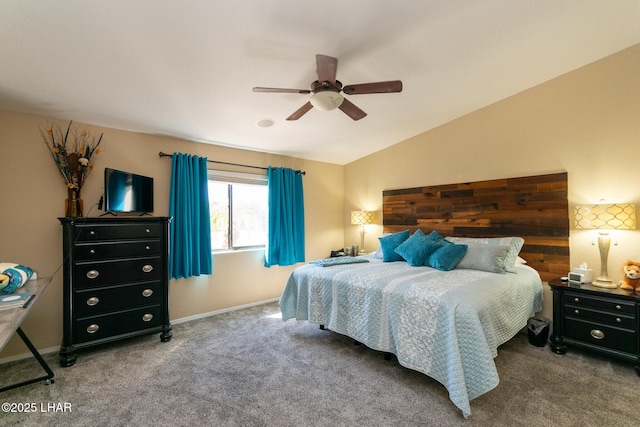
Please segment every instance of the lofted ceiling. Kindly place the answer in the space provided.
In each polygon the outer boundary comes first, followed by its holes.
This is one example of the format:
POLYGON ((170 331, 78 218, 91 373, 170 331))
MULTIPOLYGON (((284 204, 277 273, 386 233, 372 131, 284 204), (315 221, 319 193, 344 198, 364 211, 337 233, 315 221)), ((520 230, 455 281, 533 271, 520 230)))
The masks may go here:
POLYGON ((343 165, 640 42, 640 0, 400 0, 234 0, 92 0, 0 0, 0 108, 115 128, 334 163, 343 165), (337 78, 345 85, 399 79, 405 87, 401 93, 344 96, 369 115, 356 122, 339 110, 328 112, 313 109, 296 121, 284 120, 309 99, 309 94, 252 93, 253 86, 305 89, 316 79, 316 53, 338 58, 337 78), (255 124, 266 119, 274 122, 269 128, 255 124))

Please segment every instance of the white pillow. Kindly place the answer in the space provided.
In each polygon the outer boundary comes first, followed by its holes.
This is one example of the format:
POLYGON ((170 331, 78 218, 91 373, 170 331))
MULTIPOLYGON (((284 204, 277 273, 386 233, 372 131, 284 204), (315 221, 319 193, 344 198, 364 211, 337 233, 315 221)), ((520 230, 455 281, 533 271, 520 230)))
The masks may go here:
POLYGON ((524 239, 520 237, 509 237, 487 238, 448 237, 447 237, 445 239, 453 243, 462 244, 482 244, 494 246, 509 246, 509 250, 506 256, 504 263, 505 271, 510 272, 515 272, 515 264, 519 253, 524 243, 524 239))
POLYGON ((499 273, 503 274, 507 272, 505 262, 510 247, 506 245, 497 246, 484 244, 467 243, 467 252, 457 265, 456 268, 469 269, 499 273))

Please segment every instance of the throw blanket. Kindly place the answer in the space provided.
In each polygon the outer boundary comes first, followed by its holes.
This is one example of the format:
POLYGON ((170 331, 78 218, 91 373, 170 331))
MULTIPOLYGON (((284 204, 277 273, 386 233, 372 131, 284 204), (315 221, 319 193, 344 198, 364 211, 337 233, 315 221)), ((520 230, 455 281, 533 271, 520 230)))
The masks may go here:
POLYGON ((310 261, 309 264, 325 267, 340 265, 351 264, 364 263, 368 263, 370 260, 360 257, 342 256, 344 257, 337 257, 322 259, 320 260, 310 261))
POLYGON ((460 269, 444 272, 427 267, 411 267, 405 262, 384 263, 372 257, 367 257, 371 263, 336 266, 328 270, 311 265, 302 266, 292 272, 280 298, 280 304, 284 320, 294 318, 325 325, 332 331, 346 335, 374 349, 395 354, 400 364, 428 375, 441 383, 447 388, 451 400, 462 412, 465 418, 470 415, 470 400, 496 387, 499 379, 493 358, 497 356, 497 347, 512 338, 518 331, 526 326, 528 318, 542 308, 542 283, 536 271, 526 266, 516 267, 517 273, 500 274, 460 269))

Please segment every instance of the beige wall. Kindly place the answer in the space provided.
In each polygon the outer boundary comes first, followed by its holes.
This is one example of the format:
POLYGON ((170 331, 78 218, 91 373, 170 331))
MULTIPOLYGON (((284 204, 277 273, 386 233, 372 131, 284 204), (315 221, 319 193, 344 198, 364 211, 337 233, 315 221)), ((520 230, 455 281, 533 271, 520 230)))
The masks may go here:
MULTIPOLYGON (((637 160, 640 151, 640 44, 487 107, 347 165, 345 169, 345 241, 358 242, 357 226, 348 225, 347 211, 362 208, 381 210, 382 190, 542 174, 567 171, 569 179, 569 205, 597 202, 603 198, 610 202, 634 202, 640 209, 640 167, 637 160)), ((621 279, 620 265, 628 258, 640 261, 640 231, 621 231, 612 233, 612 243, 608 263, 610 276, 616 281, 621 279)), ((598 238, 596 231, 572 229, 570 237, 571 265, 576 266, 585 260, 597 273, 600 269, 598 248, 590 243, 598 238)), ((372 226, 366 236, 366 247, 374 249, 382 229, 380 217, 377 226, 372 226)), ((551 317, 551 295, 547 291, 544 314, 551 317)))
MULTIPOLYGON (((169 186, 171 159, 158 157, 158 152, 182 152, 204 156, 216 160, 260 166, 284 166, 307 171, 304 180, 306 236, 306 255, 308 260, 326 257, 331 249, 341 246, 344 235, 343 219, 343 166, 191 142, 112 129, 79 125, 97 132, 104 132, 103 152, 95 163, 95 170, 89 177, 82 191, 85 215, 98 216, 103 213, 95 207, 103 190, 103 169, 110 167, 154 177, 155 216, 168 215, 169 186)), ((20 263, 32 267, 42 276, 52 275, 62 262, 61 227, 57 218, 64 214, 65 187, 44 145, 40 142, 39 129, 50 121, 46 118, 0 110, 0 150, 2 157, 0 196, 3 206, 0 210, 0 261, 20 263)), ((278 297, 293 267, 263 267, 264 251, 245 251, 236 253, 216 254, 213 258, 213 275, 190 279, 172 280, 170 284, 170 315, 173 320, 278 297)), ((37 348, 44 349, 59 346, 62 336, 62 274, 61 269, 22 326, 37 348)), ((0 354, 0 360, 29 351, 15 336, 0 354)))

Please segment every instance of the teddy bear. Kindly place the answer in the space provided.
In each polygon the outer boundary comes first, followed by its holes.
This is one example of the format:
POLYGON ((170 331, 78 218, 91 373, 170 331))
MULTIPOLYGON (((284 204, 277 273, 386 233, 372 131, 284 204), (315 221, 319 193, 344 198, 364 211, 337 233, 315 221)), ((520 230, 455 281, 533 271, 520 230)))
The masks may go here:
POLYGON ((640 292, 640 262, 636 262, 629 260, 623 265, 623 272, 624 274, 623 279, 620 283, 620 288, 633 291, 640 292))

